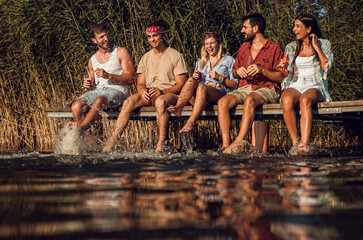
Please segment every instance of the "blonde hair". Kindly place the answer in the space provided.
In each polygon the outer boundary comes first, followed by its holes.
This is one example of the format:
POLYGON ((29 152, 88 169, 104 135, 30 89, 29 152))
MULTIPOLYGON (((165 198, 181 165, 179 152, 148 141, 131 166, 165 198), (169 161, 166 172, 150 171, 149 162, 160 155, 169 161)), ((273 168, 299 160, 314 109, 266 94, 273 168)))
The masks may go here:
POLYGON ((206 33, 203 41, 203 45, 201 51, 201 59, 199 67, 199 71, 202 71, 206 65, 209 59, 209 54, 205 49, 205 41, 210 38, 212 37, 216 40, 219 45, 219 47, 217 55, 218 61, 224 56, 223 51, 223 49, 220 38, 215 34, 210 33, 206 33))

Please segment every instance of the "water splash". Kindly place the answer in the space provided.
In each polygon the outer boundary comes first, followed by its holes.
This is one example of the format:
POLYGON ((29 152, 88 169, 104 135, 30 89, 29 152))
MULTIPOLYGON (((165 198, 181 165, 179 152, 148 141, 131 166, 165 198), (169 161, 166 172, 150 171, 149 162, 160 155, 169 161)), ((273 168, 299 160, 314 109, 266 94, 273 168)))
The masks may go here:
POLYGON ((86 132, 81 132, 78 128, 72 127, 66 125, 60 132, 55 141, 54 153, 58 154, 77 155, 96 150, 98 145, 95 137, 86 132))
POLYGON ((185 150, 187 155, 191 155, 193 152, 193 148, 194 148, 196 144, 192 141, 193 136, 192 135, 190 132, 184 132, 180 133, 181 137, 182 147, 183 150, 185 150))

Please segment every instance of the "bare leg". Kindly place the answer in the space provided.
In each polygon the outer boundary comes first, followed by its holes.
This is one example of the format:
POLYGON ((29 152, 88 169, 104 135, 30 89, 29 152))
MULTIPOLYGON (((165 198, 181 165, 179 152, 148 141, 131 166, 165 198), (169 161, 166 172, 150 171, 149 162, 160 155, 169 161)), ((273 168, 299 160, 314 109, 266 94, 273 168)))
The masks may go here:
POLYGON ((111 137, 106 143, 106 144, 102 151, 105 152, 109 152, 114 146, 117 142, 118 138, 123 132, 127 125, 130 118, 131 113, 135 110, 143 106, 146 106, 151 104, 142 99, 141 94, 137 93, 132 95, 125 100, 122 107, 121 111, 117 119, 115 131, 113 133, 111 137))
POLYGON ((84 120, 86 116, 90 109, 90 106, 88 105, 86 100, 82 99, 78 99, 73 103, 72 107, 72 111, 74 118, 74 120, 77 126, 81 124, 84 120))
POLYGON ((309 151, 308 147, 308 143, 311 133, 313 117, 312 110, 312 105, 323 99, 321 92, 317 89, 312 88, 308 90, 301 95, 299 99, 300 104, 301 116, 300 124, 301 132, 301 143, 299 146, 299 150, 308 153, 309 151))
POLYGON ((240 130, 238 135, 233 143, 227 148, 223 151, 223 153, 228 154, 234 152, 240 152, 243 145, 248 132, 250 129, 254 120, 255 114, 255 109, 256 107, 265 103, 265 100, 259 95, 255 93, 250 93, 247 97, 244 103, 244 108, 243 113, 240 130))
POLYGON ((180 117, 181 117, 181 114, 184 107, 191 99, 195 93, 195 90, 198 86, 198 80, 194 79, 195 78, 190 77, 182 89, 176 104, 175 106, 169 106, 167 110, 175 115, 175 116, 180 117))
POLYGON ((99 112, 105 109, 109 106, 109 102, 107 98, 105 96, 101 96, 97 98, 92 107, 84 119, 81 124, 78 125, 78 128, 79 126, 81 130, 85 130, 89 128, 95 121, 99 120, 101 116, 99 112))
POLYGON ((221 92, 214 87, 206 85, 199 85, 197 89, 195 102, 193 108, 192 113, 184 127, 179 131, 182 132, 188 132, 192 131, 196 121, 205 107, 207 102, 211 104, 215 104, 223 95, 221 92))
POLYGON ((167 110, 168 107, 173 104, 176 104, 177 100, 175 96, 172 94, 168 93, 164 95, 162 95, 156 99, 155 104, 156 111, 157 115, 157 122, 159 133, 159 138, 157 142, 156 151, 157 152, 159 152, 163 150, 165 140, 167 139, 168 127, 168 122, 170 117, 170 113, 167 110))
POLYGON ((281 100, 283 108, 283 117, 287 128, 289 133, 292 140, 293 146, 295 146, 299 144, 299 139, 297 131, 297 122, 295 110, 294 111, 295 106, 299 100, 300 95, 301 96, 300 92, 295 89, 291 88, 288 88, 282 93, 281 100))
POLYGON ((230 144, 230 124, 231 126, 230 110, 236 106, 239 103, 237 98, 232 95, 226 95, 218 100, 218 119, 221 131, 222 139, 223 143, 222 145, 222 149, 227 148, 230 144))

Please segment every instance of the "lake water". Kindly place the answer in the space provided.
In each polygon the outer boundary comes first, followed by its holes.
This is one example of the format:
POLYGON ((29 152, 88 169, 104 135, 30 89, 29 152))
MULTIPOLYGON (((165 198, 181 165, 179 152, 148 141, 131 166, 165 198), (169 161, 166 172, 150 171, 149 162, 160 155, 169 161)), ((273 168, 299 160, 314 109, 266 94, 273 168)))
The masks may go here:
POLYGON ((109 154, 96 153, 77 155, 67 155, 34 152, 28 153, 4 153, 0 155, 0 239, 186 239, 320 239, 363 239, 363 156, 360 150, 341 150, 325 151, 318 156, 308 157, 288 157, 284 154, 222 156, 212 151, 204 153, 177 153, 160 155, 148 150, 141 152, 116 152, 109 154))

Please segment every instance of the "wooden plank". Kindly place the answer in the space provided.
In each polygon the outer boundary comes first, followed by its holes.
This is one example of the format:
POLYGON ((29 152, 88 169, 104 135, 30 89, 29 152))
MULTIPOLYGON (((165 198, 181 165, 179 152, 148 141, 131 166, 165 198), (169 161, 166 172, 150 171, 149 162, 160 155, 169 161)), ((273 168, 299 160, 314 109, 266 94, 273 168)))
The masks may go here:
MULTIPOLYGON (((363 100, 357 100, 353 101, 325 102, 318 103, 313 109, 314 118, 333 120, 336 119, 342 119, 363 120, 363 100)), ((283 113, 281 104, 265 104, 256 108, 256 119, 281 119, 283 113)), ((142 107, 141 109, 132 113, 131 119, 155 119, 156 116, 155 107, 142 107)), ((72 118, 73 116, 69 107, 67 108, 49 108, 45 110, 47 112, 47 116, 53 118, 72 118)), ((218 114, 218 109, 216 105, 210 106, 207 105, 206 109, 202 113, 200 119, 215 119, 218 114)), ((243 114, 243 105, 237 105, 237 107, 231 111, 231 118, 240 118, 243 114)), ((192 112, 192 106, 186 106, 182 113, 182 118, 186 118, 190 116, 192 112)), ((114 112, 110 112, 104 113, 104 116, 113 119, 117 118, 119 112, 114 112)), ((171 115, 172 120, 176 118, 174 115, 171 115)))

